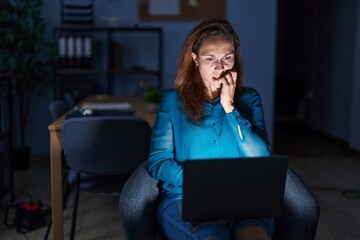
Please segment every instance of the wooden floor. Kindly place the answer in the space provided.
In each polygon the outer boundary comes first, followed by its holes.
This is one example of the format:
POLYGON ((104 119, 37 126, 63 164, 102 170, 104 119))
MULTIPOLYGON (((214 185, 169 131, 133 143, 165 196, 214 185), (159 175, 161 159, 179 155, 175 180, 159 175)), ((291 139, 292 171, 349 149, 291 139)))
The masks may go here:
POLYGON ((360 155, 358 152, 350 151, 345 143, 333 139, 318 132, 309 129, 299 124, 291 124, 282 124, 276 127, 275 131, 276 133, 274 144, 276 152, 288 155, 290 158, 289 164, 302 179, 312 190, 319 202, 320 206, 320 219, 315 240, 360 240, 360 196, 356 198, 343 197, 344 190, 356 190, 360 192, 360 155))
MULTIPOLYGON (((274 150, 278 153, 290 156, 290 165, 313 191, 320 204, 321 211, 316 240, 360 240, 360 199, 348 198, 343 196, 343 190, 354 189, 360 190, 360 162, 359 153, 349 151, 346 144, 325 136, 309 129, 299 124, 283 124, 275 127, 274 150)), ((81 193, 78 214, 76 239, 92 240, 99 239, 123 239, 121 224, 118 212, 118 196, 100 195, 88 193, 81 193)), ((50 190, 49 157, 36 157, 31 160, 30 168, 25 171, 16 171, 16 202, 29 201, 26 193, 31 194, 34 201, 40 200, 45 204, 50 205, 50 190)), ((22 235, 17 233, 15 228, 8 229, 1 223, 0 228, 0 240, 22 240, 27 239, 22 235)), ((65 218, 65 238, 68 239, 72 205, 71 196, 64 214, 65 218)), ((29 240, 44 239, 46 227, 25 234, 29 240)), ((0 204, 0 221, 4 220, 4 210, 8 204, 8 199, 4 198, 0 204)))
MULTIPOLYGON (((118 200, 119 196, 82 192, 81 191, 80 195, 75 239, 80 240, 103 240, 124 239, 118 209, 118 200)), ((32 159, 28 170, 24 171, 16 171, 16 202, 29 201, 29 197, 26 193, 31 194, 32 198, 36 202, 40 200, 45 205, 50 205, 51 201, 50 190, 49 157, 37 157, 32 159)), ((8 229, 2 224, 0 226, 0 240, 40 240, 44 239, 46 232, 46 227, 41 228, 30 232, 26 234, 27 238, 17 232, 15 228, 8 229)), ((70 226, 73 203, 73 194, 70 194, 68 200, 67 207, 64 212, 64 238, 69 240, 70 226)), ((8 199, 3 199, 0 206, 0 217, 1 223, 4 218, 4 210, 9 204, 8 199)), ((11 221, 15 214, 8 217, 11 221)), ((53 239, 50 233, 48 240, 53 239)))

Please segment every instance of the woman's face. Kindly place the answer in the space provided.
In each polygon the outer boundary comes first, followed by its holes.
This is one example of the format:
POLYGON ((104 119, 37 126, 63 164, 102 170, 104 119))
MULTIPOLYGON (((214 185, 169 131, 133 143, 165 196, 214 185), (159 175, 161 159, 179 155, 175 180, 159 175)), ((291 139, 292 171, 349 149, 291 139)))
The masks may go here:
POLYGON ((198 67, 201 77, 206 89, 212 93, 219 92, 221 88, 221 84, 219 80, 220 75, 225 71, 233 68, 235 59, 235 53, 234 46, 231 40, 225 37, 216 37, 205 41, 199 49, 198 54, 192 53, 192 57, 195 63, 198 67))

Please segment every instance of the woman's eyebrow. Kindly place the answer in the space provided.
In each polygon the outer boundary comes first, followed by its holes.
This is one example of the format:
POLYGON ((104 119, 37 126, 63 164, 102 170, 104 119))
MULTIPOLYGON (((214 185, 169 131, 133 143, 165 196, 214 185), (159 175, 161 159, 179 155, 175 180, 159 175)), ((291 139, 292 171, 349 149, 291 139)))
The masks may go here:
POLYGON ((229 55, 234 54, 234 50, 229 51, 231 52, 225 54, 225 56, 229 55))
POLYGON ((214 56, 216 55, 211 53, 205 52, 200 55, 202 56, 214 56))
MULTIPOLYGON (((204 52, 204 53, 200 55, 202 56, 209 56, 214 57, 217 55, 215 54, 204 52)), ((232 50, 229 52, 224 54, 224 56, 228 56, 229 55, 234 54, 234 51, 232 50)))

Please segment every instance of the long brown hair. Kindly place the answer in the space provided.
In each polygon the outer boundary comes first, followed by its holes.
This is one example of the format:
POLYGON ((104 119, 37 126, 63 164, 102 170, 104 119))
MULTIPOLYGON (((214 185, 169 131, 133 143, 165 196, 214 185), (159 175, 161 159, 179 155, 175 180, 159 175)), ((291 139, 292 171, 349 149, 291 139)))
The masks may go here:
POLYGON ((235 49, 235 56, 234 69, 237 73, 235 96, 235 101, 240 95, 244 80, 244 71, 243 62, 240 49, 240 42, 239 38, 230 24, 226 19, 216 18, 203 21, 194 28, 188 36, 181 52, 178 64, 177 75, 175 81, 175 88, 178 90, 179 96, 182 102, 184 110, 188 118, 196 124, 203 114, 205 101, 204 94, 205 90, 199 71, 197 70, 192 58, 191 53, 193 52, 197 54, 205 41, 211 38, 218 37, 226 37, 232 41, 235 49))

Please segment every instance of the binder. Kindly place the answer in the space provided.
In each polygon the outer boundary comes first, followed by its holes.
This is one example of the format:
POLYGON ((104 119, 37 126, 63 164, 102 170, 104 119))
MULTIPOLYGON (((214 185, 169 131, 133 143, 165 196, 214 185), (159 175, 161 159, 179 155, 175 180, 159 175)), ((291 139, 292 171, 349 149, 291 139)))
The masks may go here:
POLYGON ((75 39, 75 67, 78 68, 82 68, 84 67, 83 60, 83 37, 81 36, 76 36, 75 39))
POLYGON ((66 56, 67 58, 66 49, 66 36, 62 35, 63 36, 59 36, 58 41, 58 57, 59 55, 58 64, 59 68, 65 68, 67 67, 66 56))
POLYGON ((92 40, 91 36, 84 36, 83 41, 83 51, 84 49, 83 56, 84 56, 83 59, 84 67, 87 68, 91 68, 92 66, 92 40))
POLYGON ((67 67, 70 68, 75 68, 75 40, 74 36, 70 36, 72 35, 68 36, 67 37, 67 47, 66 45, 67 52, 66 50, 67 56, 67 67))

